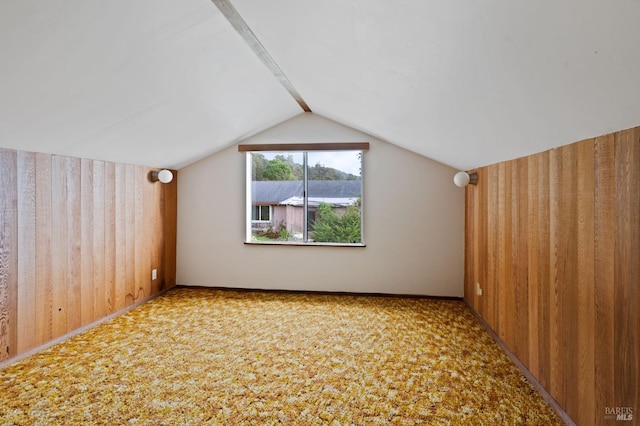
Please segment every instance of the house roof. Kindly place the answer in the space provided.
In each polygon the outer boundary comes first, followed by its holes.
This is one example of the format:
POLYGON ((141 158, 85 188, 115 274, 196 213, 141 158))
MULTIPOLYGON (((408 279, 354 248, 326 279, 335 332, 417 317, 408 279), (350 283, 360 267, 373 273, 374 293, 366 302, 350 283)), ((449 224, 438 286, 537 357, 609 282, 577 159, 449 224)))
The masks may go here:
MULTIPOLYGON (((303 185, 302 181, 252 181, 252 202, 258 204, 277 204, 282 203, 295 197, 299 198, 303 196, 303 185)), ((324 181, 312 180, 308 182, 309 197, 311 198, 335 200, 340 199, 352 199, 357 198, 362 194, 361 181, 357 180, 326 180, 324 181)))
POLYGON ((251 48, 216 5, 221 0, 112 0, 58 0, 52 3, 33 0, 7 0, 0 3, 0 147, 4 147, 152 166, 179 168, 302 113, 303 109, 252 49, 261 45, 314 113, 457 168, 465 169, 520 156, 640 124, 640 43, 640 1, 575 0, 515 2, 511 0, 465 2, 409 0, 395 3, 383 0, 324 1, 274 0, 230 0, 255 40, 251 48))

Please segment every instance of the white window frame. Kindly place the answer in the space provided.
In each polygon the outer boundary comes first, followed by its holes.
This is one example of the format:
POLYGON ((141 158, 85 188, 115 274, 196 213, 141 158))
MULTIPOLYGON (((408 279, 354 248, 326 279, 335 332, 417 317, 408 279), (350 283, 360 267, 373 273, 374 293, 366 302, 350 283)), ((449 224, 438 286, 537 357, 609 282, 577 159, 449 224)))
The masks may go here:
MULTIPOLYGON (((360 202, 364 207, 364 152, 369 150, 369 142, 353 142, 349 143, 328 143, 306 144, 238 144, 238 151, 245 153, 245 168, 246 172, 245 181, 246 213, 245 244, 269 245, 340 246, 364 247, 364 209, 361 210, 361 241, 357 243, 341 243, 313 242, 308 240, 308 226, 305 225, 303 242, 280 241, 274 242, 252 241, 252 224, 257 222, 253 220, 252 185, 252 163, 251 154, 259 152, 293 152, 297 151, 303 153, 304 181, 304 224, 308 223, 307 212, 308 214, 307 181, 307 152, 314 151, 361 151, 363 155, 361 161, 361 189, 360 202)), ((274 215, 270 206, 270 219, 274 215)))

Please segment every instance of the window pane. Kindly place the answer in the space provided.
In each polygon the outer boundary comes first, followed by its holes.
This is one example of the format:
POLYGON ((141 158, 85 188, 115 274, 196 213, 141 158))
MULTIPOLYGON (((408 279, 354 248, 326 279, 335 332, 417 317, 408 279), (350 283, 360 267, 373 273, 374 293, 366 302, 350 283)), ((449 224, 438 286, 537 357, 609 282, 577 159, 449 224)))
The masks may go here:
POLYGON ((250 169, 250 181, 251 225, 246 228, 251 241, 271 241, 361 243, 361 200, 362 188, 361 167, 362 151, 269 152, 269 151, 249 153, 248 171, 250 169), (305 201, 305 155, 307 168, 307 196, 305 201))
POLYGON ((308 153, 308 199, 309 217, 308 230, 309 240, 317 242, 350 243, 362 243, 361 228, 361 202, 362 190, 361 165, 362 151, 315 151, 308 153))
POLYGON ((256 210, 251 228, 251 241, 281 241, 302 240, 302 226, 303 220, 297 217, 303 212, 302 207, 294 205, 301 203, 303 192, 303 152, 270 152, 251 153, 251 203, 256 210))

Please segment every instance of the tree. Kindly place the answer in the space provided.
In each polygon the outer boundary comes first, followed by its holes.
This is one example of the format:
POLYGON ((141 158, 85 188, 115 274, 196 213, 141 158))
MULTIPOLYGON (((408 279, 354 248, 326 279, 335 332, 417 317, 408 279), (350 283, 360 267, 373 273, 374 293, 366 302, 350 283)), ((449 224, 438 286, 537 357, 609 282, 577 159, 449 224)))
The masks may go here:
POLYGON ((357 243, 361 242, 361 218, 360 213, 356 206, 348 206, 346 212, 340 216, 336 214, 330 204, 326 203, 320 203, 316 213, 316 220, 312 227, 313 229, 313 241, 322 242, 351 243, 357 243))
POLYGON ((279 159, 273 159, 268 162, 262 174, 263 180, 281 181, 290 180, 294 180, 294 176, 290 167, 288 164, 279 159))

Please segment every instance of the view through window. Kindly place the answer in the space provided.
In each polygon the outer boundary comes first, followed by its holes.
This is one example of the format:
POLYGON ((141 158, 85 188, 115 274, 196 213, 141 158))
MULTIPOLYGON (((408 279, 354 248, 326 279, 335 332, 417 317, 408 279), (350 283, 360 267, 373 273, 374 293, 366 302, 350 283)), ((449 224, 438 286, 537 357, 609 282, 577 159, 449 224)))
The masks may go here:
POLYGON ((319 243, 363 245, 362 227, 363 199, 362 170, 363 150, 346 150, 324 151, 269 151, 247 152, 247 241, 257 243, 319 243))

